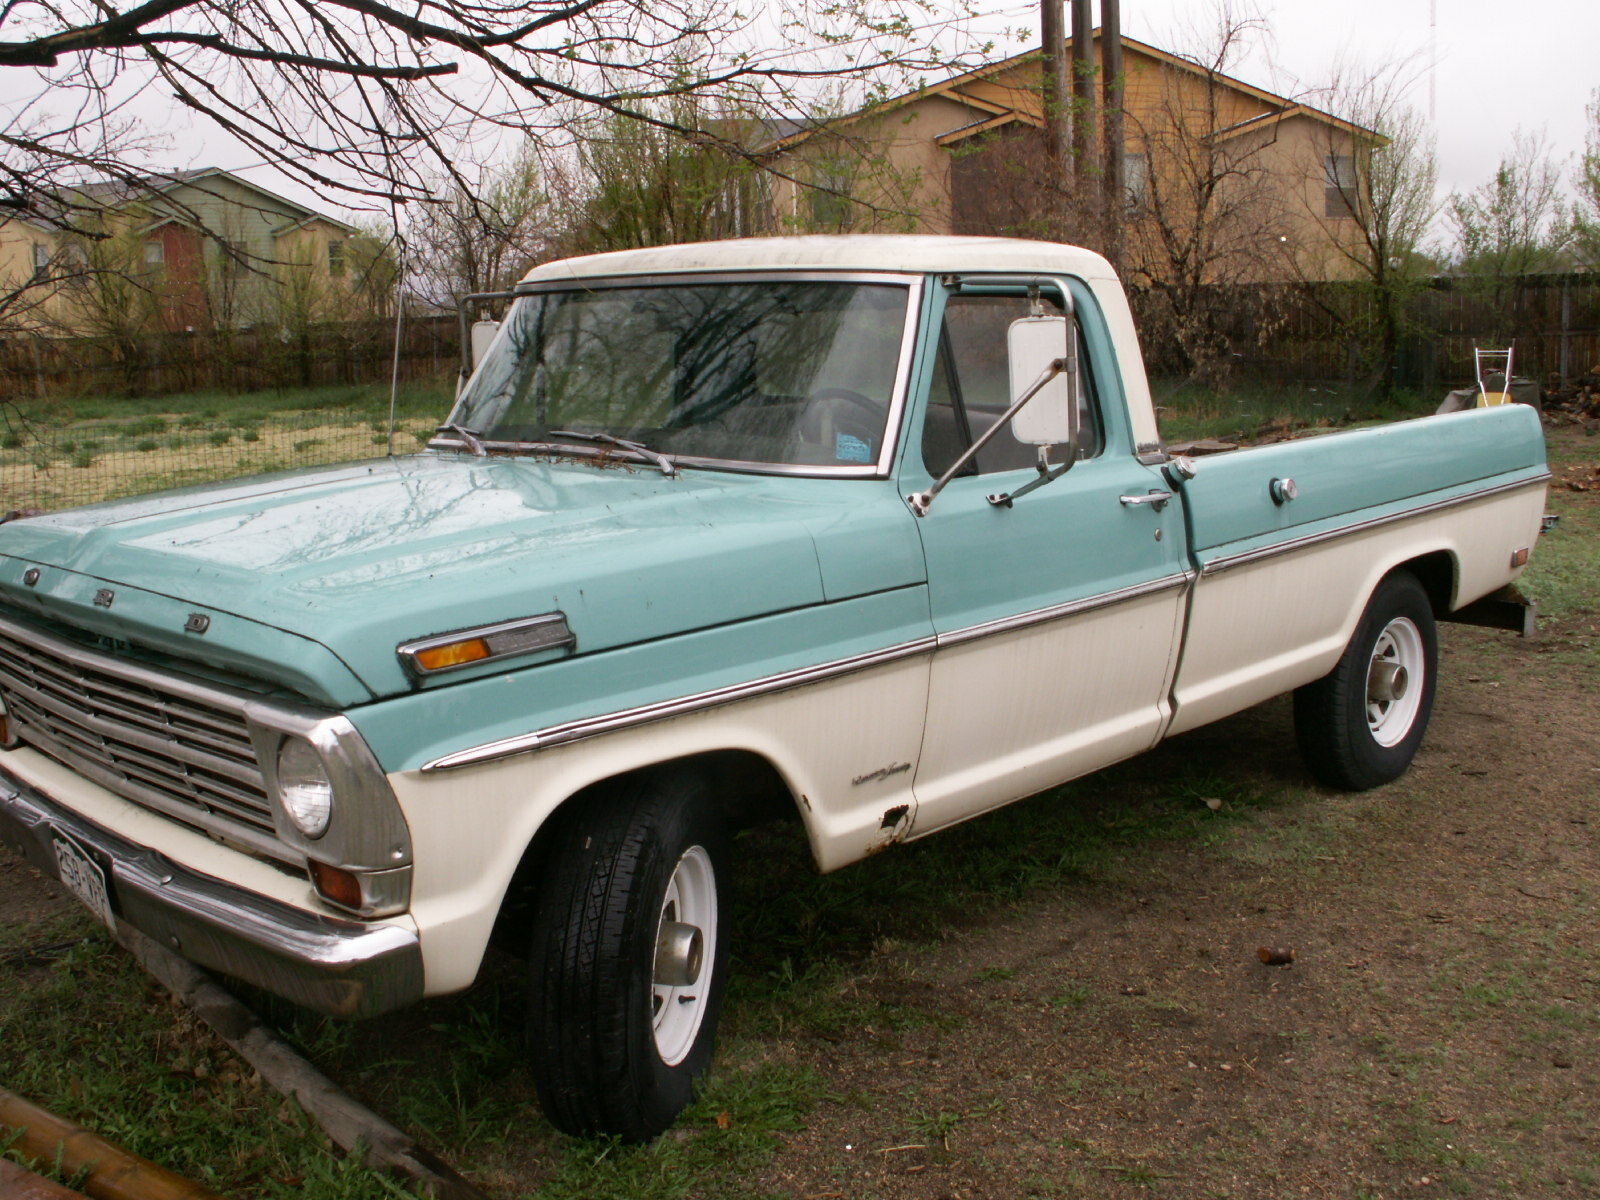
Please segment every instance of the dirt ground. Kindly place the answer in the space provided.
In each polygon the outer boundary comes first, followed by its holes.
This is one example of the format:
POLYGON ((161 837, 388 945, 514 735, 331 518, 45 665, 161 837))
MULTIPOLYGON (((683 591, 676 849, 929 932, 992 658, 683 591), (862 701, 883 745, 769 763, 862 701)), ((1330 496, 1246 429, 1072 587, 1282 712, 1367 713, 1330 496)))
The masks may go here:
MULTIPOLYGON (((1362 796, 1311 788, 1295 756, 1286 699, 1175 740, 1108 778, 1107 787, 1137 790, 1182 773, 1291 795, 1206 839, 1157 847, 1109 865, 1104 879, 977 915, 933 944, 881 946, 844 985, 921 1020, 834 1037, 768 1037, 759 1052, 819 1072, 830 1093, 748 1187, 749 1196, 946 1200, 970 1197, 1221 1197, 1600 1196, 1600 672, 1595 671, 1600 616, 1543 623, 1538 639, 1445 626, 1433 725, 1415 766, 1400 782, 1362 796), (1295 951, 1288 966, 1263 965, 1261 947, 1295 951)), ((0 850, 0 920, 43 927, 69 902, 60 888, 0 850)))
MULTIPOLYGON (((890 1057, 871 1036, 796 1052, 822 1066, 841 1099, 816 1111, 755 1190, 818 1197, 1164 1196, 1207 1197, 1502 1195, 1600 1196, 1600 678, 1562 663, 1562 647, 1596 636, 1587 626, 1548 630, 1537 643, 1448 628, 1433 725, 1419 761, 1401 782, 1367 795, 1318 794, 1229 831, 1217 845, 1172 847, 1125 865, 1117 883, 1043 900, 966 930, 934 950, 886 960, 854 986, 965 1018, 956 1029, 904 1035, 890 1057), (1292 966, 1264 966, 1260 948, 1295 950, 1292 966)), ((1176 772, 1200 763, 1271 786, 1298 778, 1287 702, 1280 701, 1168 744, 1144 763, 1176 772)))

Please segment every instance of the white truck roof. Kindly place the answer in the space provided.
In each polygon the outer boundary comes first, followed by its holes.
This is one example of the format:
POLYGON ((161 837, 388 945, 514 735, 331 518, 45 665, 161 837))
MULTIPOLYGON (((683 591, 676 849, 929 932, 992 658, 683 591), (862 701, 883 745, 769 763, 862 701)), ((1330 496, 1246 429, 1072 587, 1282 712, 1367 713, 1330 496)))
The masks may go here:
POLYGON ((961 273, 978 272, 1069 274, 1085 279, 1115 280, 1109 262, 1090 250, 1057 243, 1006 238, 863 234, 755 238, 694 243, 613 252, 558 260, 536 266, 525 276, 525 282, 544 282, 593 277, 709 270, 720 271, 796 269, 961 273))
POLYGON ((757 238, 703 242, 621 251, 557 260, 534 267, 523 282, 554 283, 592 278, 699 271, 813 270, 1071 275, 1087 281, 1098 298, 1119 351, 1116 364, 1107 364, 1119 372, 1137 446, 1142 450, 1159 447, 1159 436, 1132 318, 1121 284, 1107 260, 1091 250, 1059 243, 1008 238, 862 234, 757 238))

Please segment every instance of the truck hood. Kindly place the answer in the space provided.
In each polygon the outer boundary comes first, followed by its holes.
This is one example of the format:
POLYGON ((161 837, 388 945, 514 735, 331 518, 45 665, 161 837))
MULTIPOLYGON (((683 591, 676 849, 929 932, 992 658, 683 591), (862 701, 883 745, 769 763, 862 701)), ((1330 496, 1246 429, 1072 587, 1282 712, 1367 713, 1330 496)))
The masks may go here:
POLYGON ((583 654, 921 581, 922 566, 910 517, 886 481, 796 479, 692 471, 669 478, 653 469, 427 454, 283 474, 93 506, 0 526, 0 595, 19 608, 99 634, 287 686, 319 702, 343 707, 415 688, 396 655, 397 645, 441 633, 560 610, 583 654), (870 493, 880 516, 863 529, 862 502, 870 493))

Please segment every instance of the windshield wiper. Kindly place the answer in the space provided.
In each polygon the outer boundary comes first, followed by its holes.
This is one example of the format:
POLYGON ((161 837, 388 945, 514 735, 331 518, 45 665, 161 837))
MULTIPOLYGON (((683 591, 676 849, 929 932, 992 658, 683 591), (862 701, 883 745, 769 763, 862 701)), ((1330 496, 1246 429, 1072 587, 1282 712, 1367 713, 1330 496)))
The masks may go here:
POLYGON ((461 439, 475 456, 486 457, 488 453, 480 436, 472 430, 460 424, 454 423, 447 423, 437 427, 437 433, 453 433, 461 439))
POLYGON ((671 477, 675 474, 675 468, 672 462, 664 455, 639 443, 601 432, 584 432, 564 430, 550 430, 549 437, 564 437, 610 444, 637 454, 649 460, 659 467, 663 475, 671 477))

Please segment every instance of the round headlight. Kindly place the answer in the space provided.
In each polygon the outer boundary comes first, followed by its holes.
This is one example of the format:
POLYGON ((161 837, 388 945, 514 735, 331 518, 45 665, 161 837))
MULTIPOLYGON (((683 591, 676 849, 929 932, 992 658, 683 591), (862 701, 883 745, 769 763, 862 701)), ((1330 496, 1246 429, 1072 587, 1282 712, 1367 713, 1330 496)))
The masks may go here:
POLYGON ((288 737, 279 751, 277 766, 278 784, 281 802, 292 824, 307 838, 318 838, 327 830, 331 817, 333 790, 325 765, 313 747, 302 738, 288 737))

